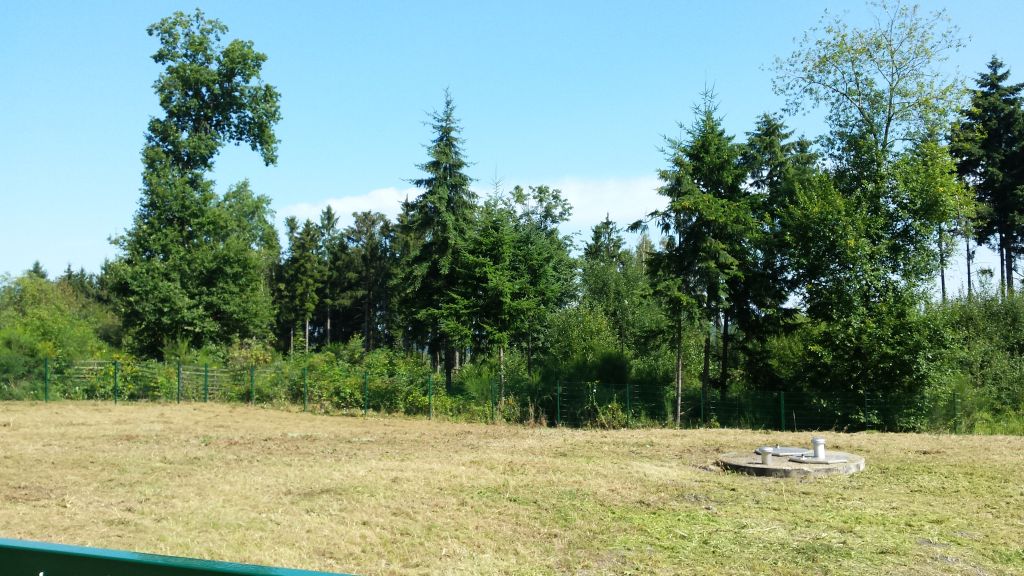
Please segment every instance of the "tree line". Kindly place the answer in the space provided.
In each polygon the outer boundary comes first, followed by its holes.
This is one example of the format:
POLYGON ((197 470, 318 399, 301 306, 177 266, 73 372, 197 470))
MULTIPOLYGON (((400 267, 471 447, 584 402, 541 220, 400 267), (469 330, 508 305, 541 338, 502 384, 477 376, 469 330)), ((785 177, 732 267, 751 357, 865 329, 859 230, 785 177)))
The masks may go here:
MULTIPOLYGON (((201 349, 249 349, 288 355, 326 352, 357 342, 366 352, 385 348, 430 364, 455 394, 461 370, 489 365, 500 382, 501 396, 558 379, 641 383, 654 399, 652 417, 680 422, 688 389, 722 397, 750 390, 801 390, 825 404, 855 403, 871 394, 904 401, 978 389, 995 410, 1016 411, 1024 403, 1022 350, 996 328, 1020 314, 1015 282, 1024 236, 1024 118, 1020 84, 1009 83, 1009 68, 994 56, 969 90, 941 67, 962 41, 945 14, 898 3, 875 5, 876 25, 859 29, 827 16, 786 57, 775 60, 774 90, 787 99, 785 111, 761 115, 740 139, 725 130, 714 92, 701 94, 678 138, 664 138, 665 165, 658 170, 664 206, 636 222, 615 222, 610 214, 581 242, 559 230, 573 210, 559 190, 542 185, 506 187, 499 181, 483 199, 475 192, 452 94, 430 118, 431 135, 416 197, 405 199, 395 220, 373 211, 356 213, 346 228, 329 205, 316 221, 287 218, 281 246, 268 199, 244 181, 217 195, 210 177, 219 149, 226 144, 245 144, 270 165, 276 163, 280 93, 259 76, 267 57, 244 40, 223 41, 228 28, 200 12, 174 14, 147 29, 161 44, 153 59, 164 68, 154 87, 164 114, 149 121, 143 153, 142 195, 130 230, 113 240, 120 254, 97 275, 67 271, 57 282, 116 317, 116 329, 104 324, 107 343, 142 357, 163 358, 201 349), (798 136, 786 125, 787 116, 812 108, 824 110, 826 132, 813 138, 798 136), (961 245, 967 261, 967 294, 953 299, 945 286, 946 269, 961 245), (975 270, 973 255, 980 244, 999 253, 999 271, 975 270), (628 247, 624 231, 639 233, 639 240, 628 247), (998 370, 980 361, 1000 357, 998 370)), ((24 283, 46 274, 38 270, 4 285, 0 305, 10 309, 24 283)), ((8 310, 0 330, 11 331, 16 315, 8 310)))

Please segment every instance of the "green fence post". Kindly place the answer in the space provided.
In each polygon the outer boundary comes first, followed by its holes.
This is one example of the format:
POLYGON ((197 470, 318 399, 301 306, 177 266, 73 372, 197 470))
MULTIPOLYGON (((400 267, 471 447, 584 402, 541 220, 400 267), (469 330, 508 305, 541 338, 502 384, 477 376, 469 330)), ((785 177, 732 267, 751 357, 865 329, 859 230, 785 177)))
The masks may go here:
POLYGON ((428 375, 427 388, 428 386, 428 420, 432 420, 433 412, 433 396, 432 375, 428 375))
POLYGON ((958 396, 956 391, 954 389, 952 398, 953 400, 953 429, 955 434, 959 433, 959 415, 958 396))
POLYGON ((114 404, 116 405, 118 401, 119 370, 119 362, 114 360, 113 365, 113 394, 114 404))
POLYGON ((176 402, 180 403, 181 399, 182 381, 182 370, 181 361, 179 360, 176 365, 177 385, 176 402))
POLYGON ((204 403, 208 402, 209 392, 209 367, 208 363, 204 363, 204 403))
POLYGON ((47 356, 44 360, 44 402, 48 402, 49 376, 49 360, 47 356))
POLYGON ((785 390, 778 390, 778 423, 782 427, 778 428, 785 432, 785 390))
POLYGON ((363 414, 365 417, 368 413, 368 371, 364 371, 363 386, 363 414))
POLYGON ((308 407, 308 381, 307 374, 308 368, 303 366, 302 372, 304 393, 303 396, 303 412, 307 411, 308 407))
POLYGON ((255 366, 251 364, 250 369, 250 405, 255 406, 255 366))
POLYGON ((630 427, 631 413, 631 386, 627 381, 626 388, 626 427, 629 428, 630 427))
POLYGON ((497 409, 499 404, 499 400, 497 390, 497 382, 491 378, 490 383, 490 391, 492 410, 492 423, 496 423, 497 419, 497 409))
POLYGON ((561 426, 561 382, 559 379, 556 384, 556 427, 561 426))

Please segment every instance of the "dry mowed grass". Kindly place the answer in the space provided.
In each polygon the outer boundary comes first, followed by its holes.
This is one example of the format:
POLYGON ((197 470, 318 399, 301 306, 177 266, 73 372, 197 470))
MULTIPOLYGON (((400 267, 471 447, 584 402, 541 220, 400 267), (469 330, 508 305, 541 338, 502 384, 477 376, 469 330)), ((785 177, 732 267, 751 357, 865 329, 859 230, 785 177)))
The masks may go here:
POLYGON ((717 454, 767 443, 809 444, 809 435, 728 430, 641 430, 595 431, 476 425, 391 418, 330 417, 225 405, 119 405, 65 402, 0 404, 0 536, 300 568, 368 574, 1004 574, 1024 572, 1024 438, 870 434, 828 434, 830 447, 866 456, 868 470, 853 476, 801 481, 757 478, 721 472, 713 466, 717 454))

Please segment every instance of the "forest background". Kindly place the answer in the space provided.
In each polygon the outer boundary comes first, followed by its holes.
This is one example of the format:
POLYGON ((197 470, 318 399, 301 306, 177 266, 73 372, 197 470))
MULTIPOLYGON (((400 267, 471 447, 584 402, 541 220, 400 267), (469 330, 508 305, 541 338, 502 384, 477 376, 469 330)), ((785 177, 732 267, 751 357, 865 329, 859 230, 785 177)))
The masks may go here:
MULTIPOLYGON (((945 13, 898 3, 872 6, 873 20, 863 26, 829 14, 772 65, 774 91, 787 101, 784 113, 764 113, 741 135, 727 133, 713 88, 696 95, 691 115, 660 142, 665 164, 657 171, 662 207, 630 222, 615 222, 611 213, 581 238, 562 232, 574 209, 559 189, 547 185, 507 184, 496 177, 484 194, 467 174, 471 163, 452 92, 444 91, 437 110, 427 116, 429 136, 414 195, 401 202, 396 219, 371 210, 354 214, 346 227, 329 204, 315 219, 286 218, 282 235, 275 227, 270 202, 243 180, 218 193, 211 175, 224 145, 242 145, 270 166, 278 159, 282 93, 261 78, 267 56, 200 11, 174 13, 146 30, 160 44, 152 59, 163 69, 154 87, 162 112, 149 120, 142 149, 142 195, 131 227, 111 240, 118 254, 95 273, 70 268, 52 278, 40 264, 0 285, 0 396, 27 398, 45 361, 64 367, 86 359, 149 359, 244 366, 283 362, 382 367, 388 374, 435 373, 449 398, 478 394, 482 382, 496 382, 499 410, 509 421, 543 420, 553 381, 630 384, 648 399, 640 416, 654 423, 681 422, 687 398, 730 397, 765 391, 798 393, 842 414, 845 427, 864 427, 877 417, 864 407, 872 397, 902 408, 886 416, 892 429, 926 428, 928 406, 955 396, 971 403, 971 429, 1018 432, 1024 408, 1019 254, 1024 241, 1024 107, 1008 67, 994 55, 970 81, 942 67, 966 40, 945 13), (786 120, 805 109, 823 114, 824 133, 798 137, 786 120), (946 289, 946 271, 957 254, 965 261, 966 293, 946 289), (992 248, 999 264, 979 267, 971 260, 980 245, 992 248)), ((339 408, 352 399, 334 393, 339 408)))

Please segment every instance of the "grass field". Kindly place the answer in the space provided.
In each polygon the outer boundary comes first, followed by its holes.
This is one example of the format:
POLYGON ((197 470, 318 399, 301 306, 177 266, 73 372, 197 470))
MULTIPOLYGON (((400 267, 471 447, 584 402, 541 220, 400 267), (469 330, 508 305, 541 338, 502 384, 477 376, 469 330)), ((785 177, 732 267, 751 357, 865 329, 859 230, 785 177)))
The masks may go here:
POLYGON ((65 402, 0 404, 0 536, 358 574, 1024 574, 1024 438, 875 434, 827 434, 829 447, 866 456, 868 469, 858 475, 804 481, 757 478, 721 472, 713 466, 717 454, 767 443, 808 444, 810 435, 729 430, 639 430, 595 431, 464 424, 393 418, 328 417, 227 405, 121 405, 65 402))

